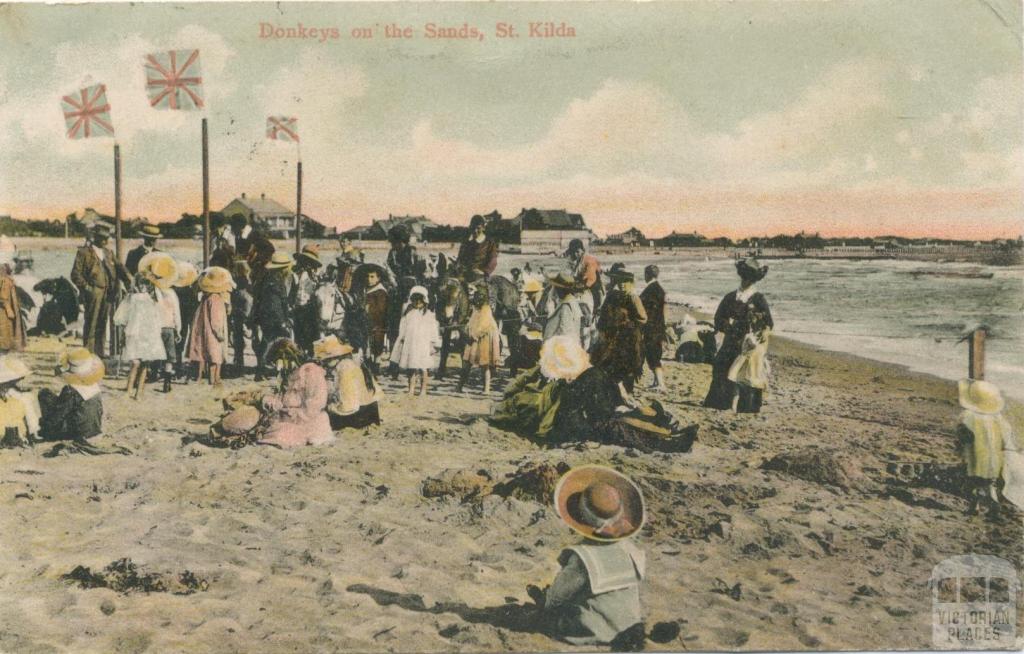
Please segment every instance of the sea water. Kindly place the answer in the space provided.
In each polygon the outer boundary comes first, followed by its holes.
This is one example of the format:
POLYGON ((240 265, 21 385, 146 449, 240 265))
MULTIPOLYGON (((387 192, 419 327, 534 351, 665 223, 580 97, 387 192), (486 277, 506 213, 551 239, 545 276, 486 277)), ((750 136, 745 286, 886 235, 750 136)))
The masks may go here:
MULTIPOLYGON (((757 285, 770 304, 776 327, 775 334, 820 347, 901 365, 952 380, 963 378, 967 372, 967 343, 958 341, 967 331, 983 324, 990 329, 986 345, 986 378, 1000 386, 1006 394, 1024 400, 1024 268, 893 260, 786 259, 765 261, 770 273, 757 285)), ((636 275, 638 292, 643 286, 643 266, 657 262, 669 302, 685 303, 700 311, 713 313, 721 297, 739 285, 733 262, 727 258, 703 258, 666 252, 659 254, 598 255, 604 269, 620 259, 636 275)), ((39 278, 70 274, 74 253, 73 248, 35 250, 35 273, 39 278)), ((496 273, 508 275, 510 268, 530 262, 536 272, 538 255, 501 255, 496 273)), ((176 243, 168 249, 174 256, 196 262, 200 256, 197 246, 176 243)), ((565 260, 553 258, 542 265, 548 273, 566 266, 565 260)), ((384 250, 368 251, 366 260, 383 263, 384 250)), ((325 261, 332 259, 331 251, 325 251, 325 261)))

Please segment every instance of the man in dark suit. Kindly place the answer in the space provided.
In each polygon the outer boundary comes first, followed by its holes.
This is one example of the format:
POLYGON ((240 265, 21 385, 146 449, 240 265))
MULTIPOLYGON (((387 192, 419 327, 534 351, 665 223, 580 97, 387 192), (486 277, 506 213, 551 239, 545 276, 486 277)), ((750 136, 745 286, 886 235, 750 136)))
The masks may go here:
POLYGON ((143 239, 143 243, 130 251, 127 255, 125 263, 125 267, 132 276, 136 275, 139 267, 139 263, 144 256, 152 252, 157 251, 156 244, 158 240, 162 235, 158 226, 146 224, 140 230, 143 239))
POLYGON ((658 267, 652 264, 646 267, 644 273, 647 284, 640 296, 641 301, 647 314, 647 320, 642 327, 644 342, 644 351, 646 363, 653 373, 655 377, 652 388, 664 389, 665 383, 661 362, 663 354, 663 346, 666 339, 666 329, 665 314, 666 294, 658 279, 659 273, 658 267))
POLYGON ((83 343, 85 347, 98 356, 103 356, 107 328, 110 316, 117 298, 119 282, 129 283, 130 278, 125 267, 116 261, 114 254, 107 246, 110 236, 110 227, 99 222, 90 233, 88 244, 78 249, 71 273, 71 280, 78 289, 82 300, 84 312, 83 343))

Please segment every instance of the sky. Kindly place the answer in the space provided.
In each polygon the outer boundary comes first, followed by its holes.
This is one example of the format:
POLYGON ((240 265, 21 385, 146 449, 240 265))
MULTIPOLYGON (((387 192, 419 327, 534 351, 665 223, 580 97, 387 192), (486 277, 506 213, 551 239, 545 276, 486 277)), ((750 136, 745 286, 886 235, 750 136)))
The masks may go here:
POLYGON ((200 120, 207 117, 210 132, 211 210, 218 210, 243 192, 266 195, 294 208, 296 159, 303 159, 303 213, 343 229, 394 214, 424 214, 438 222, 465 225, 472 214, 497 210, 509 218, 525 206, 579 212, 599 235, 637 226, 653 237, 675 230, 733 237, 805 231, 831 236, 888 234, 958 238, 1017 238, 1024 230, 1024 131, 1020 3, 1010 0, 861 0, 824 2, 475 3, 0 5, 0 213, 22 218, 57 218, 88 206, 113 214, 112 139, 67 140, 59 97, 90 84, 105 83, 123 163, 123 214, 163 221, 202 211, 200 120), (199 48, 206 107, 203 111, 158 111, 147 104, 142 60, 149 52, 199 48), (297 116, 302 146, 267 140, 266 117, 279 114, 297 116), (261 26, 337 29, 338 38, 261 38, 261 26), (427 39, 426 25, 478 28, 483 39, 427 39), (575 37, 530 38, 530 21, 571 25, 575 37), (385 39, 381 28, 392 23, 414 29, 411 39, 385 39), (497 38, 498 22, 515 25, 520 37, 497 38), (373 28, 373 38, 353 38, 357 28, 373 28))

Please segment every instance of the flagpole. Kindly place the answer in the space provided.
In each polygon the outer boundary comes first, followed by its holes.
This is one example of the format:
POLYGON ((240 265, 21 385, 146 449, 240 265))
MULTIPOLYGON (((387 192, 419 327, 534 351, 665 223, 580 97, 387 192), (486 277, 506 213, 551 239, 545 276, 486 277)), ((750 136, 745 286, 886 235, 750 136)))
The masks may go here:
POLYGON ((295 246, 296 253, 301 252, 301 239, 302 217, 301 209, 302 195, 302 163, 300 158, 297 162, 297 185, 296 190, 297 194, 296 207, 296 223, 295 246))
POLYGON ((114 147, 114 182, 115 204, 115 223, 114 227, 115 243, 115 255, 118 262, 122 262, 122 204, 121 181, 121 161, 119 144, 115 142, 114 147))
POLYGON ((202 167, 203 201, 203 268, 208 267, 210 258, 211 232, 209 209, 209 163, 208 140, 208 132, 207 119, 204 117, 201 124, 202 130, 202 167))
MULTIPOLYGON (((116 289, 120 283, 117 277, 117 268, 122 262, 122 201, 121 184, 122 170, 119 144, 115 142, 114 147, 114 168, 115 222, 114 226, 115 244, 115 257, 116 263, 114 267, 115 277, 112 284, 116 289)), ((109 328, 111 336, 110 341, 111 356, 117 356, 120 346, 117 336, 117 331, 113 321, 113 311, 111 311, 109 328)))

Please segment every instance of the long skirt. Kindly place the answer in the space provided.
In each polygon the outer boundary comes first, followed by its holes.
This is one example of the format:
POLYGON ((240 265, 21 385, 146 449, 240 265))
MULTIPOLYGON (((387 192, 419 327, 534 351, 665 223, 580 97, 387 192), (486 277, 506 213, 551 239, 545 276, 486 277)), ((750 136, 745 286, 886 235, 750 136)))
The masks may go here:
POLYGON ((718 352, 712 365, 712 381, 707 395, 703 403, 705 407, 721 410, 729 410, 733 408, 733 401, 736 394, 736 384, 728 378, 730 368, 739 354, 738 349, 728 347, 724 345, 718 352))
POLYGON ((373 425, 380 425, 381 421, 378 402, 373 402, 360 407, 355 413, 343 415, 328 411, 331 429, 336 431, 347 428, 361 429, 373 425))

